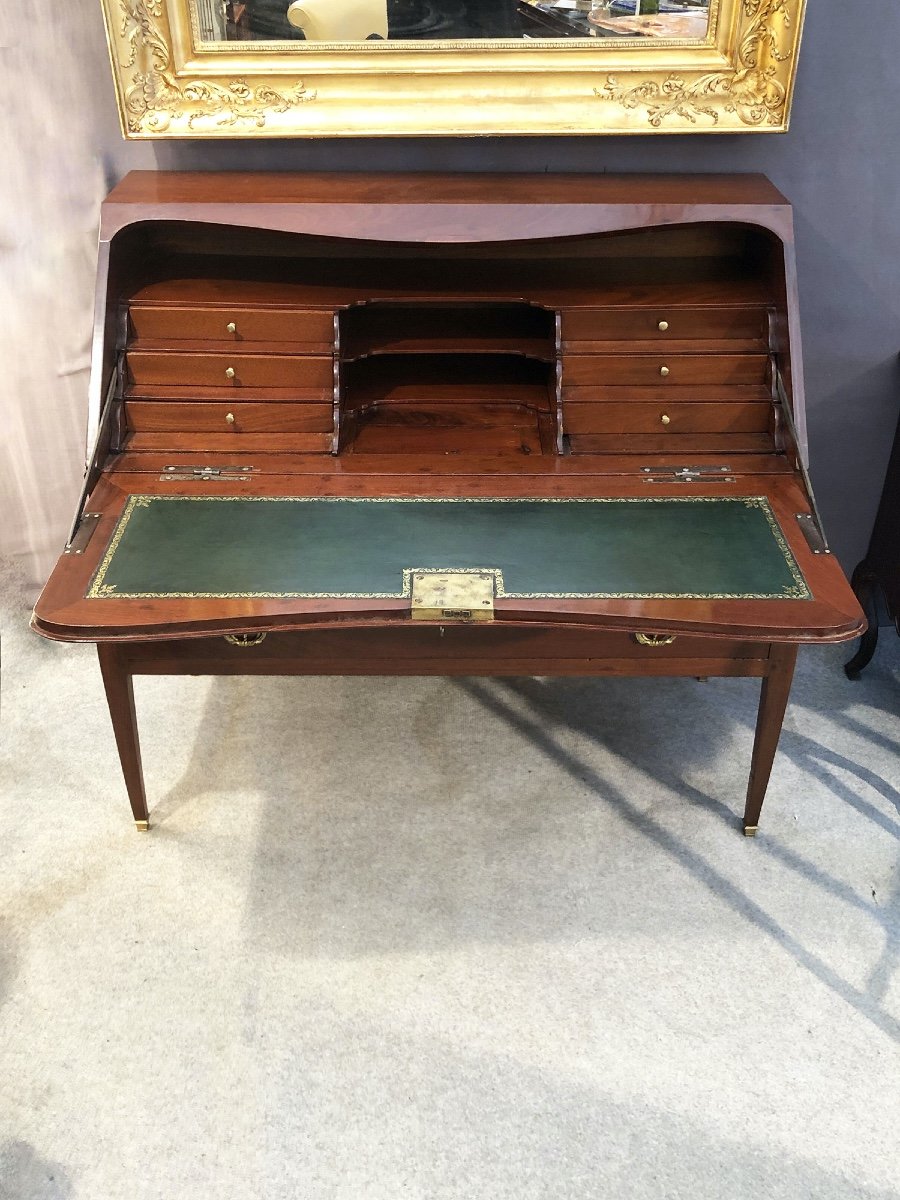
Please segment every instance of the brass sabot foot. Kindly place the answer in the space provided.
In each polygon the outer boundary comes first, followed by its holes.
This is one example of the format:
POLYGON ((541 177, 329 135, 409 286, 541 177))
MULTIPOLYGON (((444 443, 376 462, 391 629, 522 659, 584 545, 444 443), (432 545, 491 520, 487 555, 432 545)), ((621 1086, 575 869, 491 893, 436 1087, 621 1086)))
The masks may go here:
POLYGON ((758 830, 758 826, 754 825, 744 825, 743 830, 744 836, 749 837, 756 837, 758 830))
POLYGON ((150 827, 149 820, 136 820, 135 823, 136 830, 140 832, 148 832, 150 827))

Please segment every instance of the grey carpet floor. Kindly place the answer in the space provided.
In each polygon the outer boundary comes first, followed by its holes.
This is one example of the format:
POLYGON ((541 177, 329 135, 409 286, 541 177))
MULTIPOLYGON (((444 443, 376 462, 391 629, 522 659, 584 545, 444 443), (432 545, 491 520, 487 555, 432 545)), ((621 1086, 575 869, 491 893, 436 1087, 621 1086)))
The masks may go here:
POLYGON ((24 592, 10 571, 3 590, 0 906, 0 1196, 17 1199, 390 1200, 428 1198, 883 1198, 900 1196, 900 719, 900 643, 889 631, 867 676, 853 685, 841 673, 846 647, 804 652, 758 840, 738 833, 758 687, 750 681, 139 679, 136 686, 154 830, 141 836, 132 827, 92 648, 49 644, 28 632, 24 592))

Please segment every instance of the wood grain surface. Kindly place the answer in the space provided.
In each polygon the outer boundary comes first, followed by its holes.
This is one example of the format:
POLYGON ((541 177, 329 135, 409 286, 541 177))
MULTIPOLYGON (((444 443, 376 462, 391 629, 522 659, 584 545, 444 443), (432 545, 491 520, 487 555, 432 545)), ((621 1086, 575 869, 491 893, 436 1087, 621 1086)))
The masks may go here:
POLYGON ((113 416, 87 509, 99 517, 87 544, 61 557, 34 611, 33 628, 51 639, 96 641, 134 818, 145 828, 147 814, 130 678, 134 673, 676 675, 761 677, 763 683, 744 826, 754 833, 779 736, 798 644, 847 640, 864 628, 863 614, 835 559, 810 547, 797 520, 815 507, 799 467, 807 446, 791 206, 763 176, 358 175, 136 172, 117 185, 103 207, 91 398, 93 428, 111 384, 113 416), (495 599, 495 621, 483 626, 411 621, 409 599, 85 597, 128 499, 134 496, 336 497, 765 497, 808 586, 811 599, 495 599), (256 634, 258 645, 232 646, 223 635, 256 634), (780 387, 797 431, 785 420, 780 387))

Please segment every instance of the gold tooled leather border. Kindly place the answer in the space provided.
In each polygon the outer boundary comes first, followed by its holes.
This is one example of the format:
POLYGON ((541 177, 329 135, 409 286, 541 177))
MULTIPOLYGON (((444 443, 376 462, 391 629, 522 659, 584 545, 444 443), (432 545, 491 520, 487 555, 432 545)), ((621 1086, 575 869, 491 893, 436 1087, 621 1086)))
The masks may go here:
POLYGON ((478 566, 451 569, 459 573, 487 572, 496 576, 496 597, 514 599, 741 599, 812 599, 812 594, 766 497, 758 496, 736 497, 691 496, 677 497, 440 497, 192 496, 130 495, 104 555, 87 589, 86 598, 165 599, 401 599, 411 596, 411 577, 414 572, 428 573, 446 571, 448 567, 410 567, 403 570, 402 590, 394 592, 127 592, 119 592, 114 584, 106 584, 105 577, 135 510, 158 502, 185 501, 260 503, 299 502, 367 504, 468 503, 514 504, 518 503, 571 504, 736 503, 762 511, 794 582, 777 593, 560 592, 514 592, 506 590, 501 571, 494 567, 478 566))

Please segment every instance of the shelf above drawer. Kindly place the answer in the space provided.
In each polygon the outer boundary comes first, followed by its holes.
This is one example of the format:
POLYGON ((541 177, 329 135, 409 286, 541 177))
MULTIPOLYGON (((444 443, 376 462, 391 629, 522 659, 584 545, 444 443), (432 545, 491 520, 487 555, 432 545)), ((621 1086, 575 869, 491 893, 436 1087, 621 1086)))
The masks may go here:
POLYGON ((392 337, 384 336, 365 339, 359 337, 346 347, 342 342, 341 358, 345 363, 382 355, 396 355, 437 354, 454 356, 471 355, 507 355, 530 358, 549 363, 555 361, 555 345, 542 338, 507 337, 499 338, 470 336, 453 338, 405 336, 399 332, 392 337))

